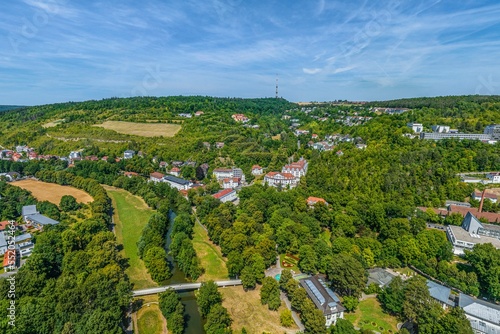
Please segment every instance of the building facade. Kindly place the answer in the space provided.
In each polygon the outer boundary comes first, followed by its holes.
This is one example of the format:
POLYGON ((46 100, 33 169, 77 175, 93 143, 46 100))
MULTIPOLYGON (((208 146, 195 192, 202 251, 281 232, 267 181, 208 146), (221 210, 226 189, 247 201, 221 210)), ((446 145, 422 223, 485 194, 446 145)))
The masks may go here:
POLYGON ((295 175, 288 173, 270 172, 265 175, 264 179, 264 183, 266 183, 270 186, 284 189, 288 187, 291 189, 295 187, 296 187, 297 183, 298 183, 299 179, 294 176, 295 175))

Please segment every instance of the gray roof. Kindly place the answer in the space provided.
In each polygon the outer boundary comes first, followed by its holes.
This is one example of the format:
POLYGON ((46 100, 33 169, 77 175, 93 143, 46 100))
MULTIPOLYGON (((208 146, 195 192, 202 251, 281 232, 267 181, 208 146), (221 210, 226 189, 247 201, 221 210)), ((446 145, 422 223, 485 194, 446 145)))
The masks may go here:
POLYGON ((468 211, 465 217, 462 222, 462 228, 471 233, 477 234, 478 229, 483 227, 482 223, 473 215, 469 212, 468 211))
POLYGON ((191 182, 171 175, 167 175, 162 178, 167 181, 168 181, 182 185, 187 185, 191 182))
POLYGON ((481 323, 475 322, 471 322, 472 327, 485 333, 497 333, 494 326, 498 327, 500 324, 500 306, 495 304, 489 303, 485 301, 479 299, 473 298, 469 296, 464 294, 460 294, 459 299, 459 307, 463 308, 466 314, 467 315, 484 320, 484 326, 481 326, 481 323))
POLYGON ((0 232, 0 247, 5 247, 7 246, 7 242, 6 241, 4 232, 2 232, 4 231, 0 232))
POLYGON ((30 240, 32 237, 30 233, 26 233, 18 236, 15 236, 15 242, 18 243, 23 242, 27 240, 30 240))
POLYGON ((131 150, 127 150, 125 151, 124 152, 124 153, 131 154, 135 154, 135 151, 131 150))
POLYGON ((31 215, 33 214, 37 214, 38 212, 36 206, 37 205, 29 205, 27 206, 23 206, 22 211, 22 215, 25 216, 31 215))
POLYGON ((427 280, 427 286, 429 290, 430 296, 435 299, 442 303, 444 303, 451 306, 455 306, 453 302, 450 300, 450 296, 451 290, 450 288, 444 286, 429 280, 427 280))
MULTIPOLYGON (((458 240, 475 244, 482 244, 491 243, 495 248, 500 249, 500 239, 493 237, 486 236, 484 235, 472 234, 468 232, 464 229, 458 226, 448 225, 447 229, 452 232, 453 236, 458 240)), ((456 244, 453 245, 457 246, 456 244)))
POLYGON ((38 213, 31 215, 28 216, 29 220, 30 220, 41 225, 54 225, 59 224, 59 222, 43 215, 38 213))
POLYGON ((345 311, 345 309, 340 302, 339 298, 327 285, 323 279, 316 276, 313 276, 308 278, 299 280, 300 284, 306 291, 309 297, 314 303, 318 309, 322 311, 324 315, 334 314, 345 311))
POLYGON ((369 275, 368 277, 367 286, 368 286, 372 283, 374 283, 379 286, 382 287, 390 283, 395 276, 386 270, 382 268, 375 268, 367 270, 369 275))

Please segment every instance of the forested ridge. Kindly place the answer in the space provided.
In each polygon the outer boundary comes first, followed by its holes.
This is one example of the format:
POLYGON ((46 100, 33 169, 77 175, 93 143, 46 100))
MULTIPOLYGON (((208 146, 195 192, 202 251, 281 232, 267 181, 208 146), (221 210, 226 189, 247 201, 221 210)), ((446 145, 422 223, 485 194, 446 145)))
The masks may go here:
MULTIPOLYGON (((500 251, 488 246, 477 247, 457 262, 443 231, 426 229, 426 222, 460 225, 462 218, 450 217, 443 220, 432 212, 416 210, 416 206, 441 207, 446 200, 466 201, 475 188, 482 190, 485 186, 462 183, 457 174, 467 172, 500 171, 500 145, 467 140, 426 141, 404 136, 411 133, 408 122, 422 122, 427 129, 436 124, 447 125, 465 132, 482 132, 485 126, 497 122, 500 114, 500 97, 466 96, 428 98, 378 102, 362 105, 318 105, 307 110, 281 99, 229 99, 205 97, 182 97, 111 99, 34 107, 8 112, 0 116, 0 146, 26 144, 45 154, 68 154, 70 150, 83 149, 83 154, 113 157, 107 161, 80 161, 70 168, 62 161, 0 162, 0 172, 15 171, 51 182, 74 185, 102 197, 100 192, 82 184, 83 180, 93 185, 106 184, 122 188, 142 197, 149 206, 158 211, 144 230, 141 255, 159 282, 171 275, 167 270, 157 272, 151 267, 165 267, 165 254, 158 250, 163 241, 170 209, 177 213, 171 251, 180 268, 194 280, 204 271, 196 259, 191 238, 194 216, 190 206, 197 206, 196 214, 207 229, 211 241, 220 247, 231 277, 241 277, 245 289, 253 289, 258 283, 266 286, 262 302, 274 309, 277 287, 264 279, 264 270, 276 262, 276 256, 289 254, 298 258, 297 267, 306 274, 324 273, 351 311, 357 308, 357 299, 365 289, 366 270, 377 266, 395 268, 412 266, 449 285, 471 295, 500 301, 500 251), (294 190, 280 191, 258 183, 239 190, 240 204, 222 203, 210 196, 220 188, 210 177, 214 167, 240 167, 251 182, 250 166, 258 164, 270 171, 279 170, 288 160, 304 157, 309 163, 308 173, 294 190), (106 120, 151 121, 182 122, 182 129, 174 138, 146 138, 121 134, 91 126, 106 120), (207 187, 189 190, 188 201, 167 185, 148 183, 145 178, 153 171, 161 171, 158 161, 193 160, 196 166, 181 166, 181 176, 203 182, 207 187), (334 142, 334 150, 322 152, 309 145, 334 134, 350 140, 334 142), (374 114, 372 106, 411 108, 399 115, 374 114), (141 150, 144 156, 114 162, 126 149, 141 150), (244 113, 255 128, 245 127, 230 118, 233 113, 244 113), (86 136, 88 141, 67 142, 52 138, 56 136, 86 136), (305 201, 310 195, 324 198, 329 205, 318 203, 312 209, 305 201), (369 117, 357 126, 345 122, 348 117, 369 117), (54 119, 65 119, 58 126, 45 129, 41 125, 54 119), (109 136, 127 143, 107 143, 92 141, 109 136), (193 113, 199 110, 204 112, 203 116, 184 119, 178 113, 193 113), (207 177, 196 170, 204 162, 210 167, 207 177), (137 172, 141 176, 129 178, 122 175, 124 170, 137 172), (310 132, 297 137, 294 133, 296 127, 310 132), (224 142, 224 148, 214 149, 215 142, 224 142), (367 144, 365 149, 356 148, 357 143, 367 144)), ((33 275, 48 282, 30 290, 23 301, 47 302, 42 291, 49 284, 79 289, 89 270, 102 271, 111 264, 116 271, 113 289, 120 292, 108 298, 120 298, 120 308, 109 311, 111 330, 118 330, 130 288, 124 275, 122 259, 113 258, 103 267, 80 268, 78 260, 93 258, 92 238, 105 238, 114 253, 113 236, 103 230, 109 217, 104 212, 109 206, 109 198, 92 205, 92 229, 82 228, 83 222, 68 224, 42 234, 32 258, 19 275, 33 275), (43 260, 59 270, 50 274, 33 270, 40 251, 50 249, 43 240, 52 236, 63 240, 49 242, 60 247, 59 258, 43 260)), ((455 326, 460 333, 470 333, 462 313, 442 313, 423 291, 422 281, 414 280, 404 284, 398 282, 378 295, 387 312, 416 324, 421 333, 438 333, 448 326, 455 326), (428 306, 412 310, 407 297, 415 291, 422 292, 420 299, 411 302, 428 306), (433 324, 428 321, 433 318, 440 320, 433 324), (458 320, 452 325, 450 317, 458 320)), ((303 288, 284 278, 279 287, 291 298, 293 308, 299 311, 308 331, 321 334, 320 317, 305 299, 303 288)), ((80 333, 84 325, 69 316, 36 321, 47 325, 33 333, 62 332, 64 325, 80 333)), ((223 330, 232 323, 223 308, 215 306, 206 310, 207 330, 223 330), (222 325, 213 322, 216 313, 226 320, 222 325)), ((163 305, 162 311, 181 325, 180 311, 163 305)), ((2 218, 18 217, 19 213, 0 205, 2 218)), ((89 317, 97 310, 82 307, 74 312, 89 317)), ((487 204, 485 210, 497 213, 499 205, 487 204)), ((177 296, 165 294, 164 299, 176 300, 177 296)))

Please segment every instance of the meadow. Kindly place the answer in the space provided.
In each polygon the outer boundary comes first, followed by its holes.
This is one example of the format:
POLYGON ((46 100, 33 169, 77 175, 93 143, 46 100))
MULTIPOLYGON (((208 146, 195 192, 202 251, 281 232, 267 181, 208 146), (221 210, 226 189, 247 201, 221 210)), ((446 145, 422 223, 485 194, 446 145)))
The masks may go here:
POLYGON ((74 196, 77 202, 86 204, 92 202, 93 198, 87 193, 74 187, 58 185, 58 184, 44 182, 32 179, 27 179, 10 183, 11 185, 19 187, 26 190, 30 191, 35 198, 39 201, 48 201, 59 206, 62 196, 67 195, 74 196))
POLYGON ((118 121, 105 121, 105 123, 93 125, 95 126, 104 128, 110 130, 116 131, 117 133, 140 136, 143 137, 172 137, 179 132, 182 126, 178 124, 158 123, 141 123, 118 121))

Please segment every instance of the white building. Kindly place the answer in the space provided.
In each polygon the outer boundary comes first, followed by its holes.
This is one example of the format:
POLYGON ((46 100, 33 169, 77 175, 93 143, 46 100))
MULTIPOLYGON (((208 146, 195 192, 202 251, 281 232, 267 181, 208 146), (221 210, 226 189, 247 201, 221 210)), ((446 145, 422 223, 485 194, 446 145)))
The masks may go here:
POLYGON ((238 199, 238 197, 236 191, 232 189, 224 189, 213 195, 212 196, 217 199, 224 203, 225 202, 234 201, 238 199))
POLYGON ((252 166, 251 174, 256 176, 258 175, 262 175, 263 173, 263 169, 262 167, 258 165, 253 165, 255 166, 252 166))
POLYGON ((69 155, 69 159, 75 160, 80 159, 82 158, 81 153, 82 152, 76 151, 71 151, 69 155))
POLYGON ((180 175, 181 170, 177 167, 173 167, 168 173, 174 176, 179 177, 180 175))
POLYGON ((495 173, 490 173, 486 175, 488 179, 489 179, 493 182, 491 183, 500 183, 500 172, 493 172, 495 173))
POLYGON ((134 157, 135 155, 135 151, 131 150, 128 150, 124 151, 124 159, 130 159, 134 157))
POLYGON ((241 168, 238 168, 234 167, 230 169, 228 168, 217 168, 213 170, 213 175, 219 182, 227 178, 239 178, 242 180, 240 181, 245 181, 245 176, 241 168))
POLYGON ((264 183, 266 183, 270 186, 276 187, 280 187, 284 189, 288 187, 290 188, 294 188, 297 184, 300 178, 296 178, 293 174, 289 173, 270 172, 265 175, 264 179, 264 183))
POLYGON ((478 299, 469 296, 464 294, 459 294, 459 305, 464 311, 467 318, 468 319, 475 334, 495 334, 500 333, 500 306, 478 299))
POLYGON ((446 133, 450 132, 450 126, 437 125, 433 125, 432 128, 433 132, 442 133, 446 133))
POLYGON ((423 132, 423 125, 420 123, 407 123, 407 126, 411 128, 412 129, 414 133, 419 133, 423 132))
POLYGON ((299 281, 300 285, 306 290, 308 297, 312 300, 315 305, 323 314, 325 318, 325 326, 329 327, 335 324, 338 318, 343 319, 345 309, 341 303, 339 298, 327 285, 321 277, 313 276, 299 281))
MULTIPOLYGON (((496 203, 497 201, 497 196, 493 194, 485 192, 484 197, 484 198, 489 200, 493 203, 496 203)), ((472 198, 472 199, 476 200, 481 201, 482 197, 482 192, 478 191, 474 191, 471 196, 472 198)))
POLYGON ((157 172, 152 172, 154 173, 150 173, 150 181, 157 182, 162 182, 162 180, 164 176, 164 174, 157 172))
POLYGON ((223 179, 222 186, 223 189, 233 189, 241 185, 240 180, 239 178, 225 178, 227 179, 223 179))
POLYGON ((484 133, 490 135, 492 139, 497 140, 499 140, 500 138, 500 125, 496 124, 498 125, 490 125, 485 128, 484 133))
POLYGON ((299 178, 306 175, 308 167, 308 163, 305 159, 301 158, 300 157, 299 161, 286 165, 282 168, 282 173, 289 173, 293 175, 294 177, 299 178))
POLYGON ((188 190, 193 185, 190 181, 170 175, 167 175, 163 177, 162 181, 168 183, 170 186, 179 190, 188 190))

